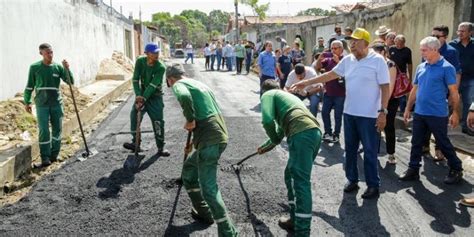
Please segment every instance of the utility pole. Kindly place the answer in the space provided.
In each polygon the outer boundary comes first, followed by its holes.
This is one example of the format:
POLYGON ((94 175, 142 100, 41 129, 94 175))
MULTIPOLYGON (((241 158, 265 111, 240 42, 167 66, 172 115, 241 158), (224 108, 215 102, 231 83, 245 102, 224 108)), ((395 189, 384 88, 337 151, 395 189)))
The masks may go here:
POLYGON ((239 42, 239 30, 238 13, 238 0, 236 0, 234 1, 235 5, 235 22, 236 26, 235 24, 236 41, 235 43, 239 42))

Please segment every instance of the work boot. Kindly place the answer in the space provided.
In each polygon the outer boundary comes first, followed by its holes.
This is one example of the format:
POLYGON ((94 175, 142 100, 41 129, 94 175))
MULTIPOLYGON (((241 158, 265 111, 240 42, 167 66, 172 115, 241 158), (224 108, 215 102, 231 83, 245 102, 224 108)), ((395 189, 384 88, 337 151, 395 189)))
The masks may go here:
MULTIPOLYGON (((135 147, 136 147, 135 143, 124 143, 123 146, 124 148, 133 151, 131 152, 135 152, 135 147)), ((139 147, 139 152, 142 151, 139 147)))
POLYGON ((206 224, 211 225, 215 222, 214 221, 212 218, 207 217, 207 218, 200 215, 199 214, 194 208, 192 208, 191 213, 192 218, 199 222, 206 224))
POLYGON ((412 168, 408 168, 406 172, 401 176, 400 175, 399 180, 404 181, 410 181, 419 180, 420 176, 419 175, 419 170, 417 169, 412 168))
POLYGON ((37 169, 45 168, 51 165, 51 162, 48 160, 44 161, 42 161, 42 162, 38 164, 34 164, 33 166, 36 170, 37 169))
POLYGON ((159 156, 167 157, 170 156, 170 152, 168 150, 161 148, 163 149, 159 149, 156 155, 159 156))
POLYGON ((446 177, 445 176, 444 183, 449 184, 454 184, 460 182, 462 180, 463 172, 461 171, 451 169, 446 177))
POLYGON ((282 228, 289 231, 294 231, 294 225, 293 220, 290 219, 292 218, 286 217, 281 217, 278 222, 278 225, 282 228))

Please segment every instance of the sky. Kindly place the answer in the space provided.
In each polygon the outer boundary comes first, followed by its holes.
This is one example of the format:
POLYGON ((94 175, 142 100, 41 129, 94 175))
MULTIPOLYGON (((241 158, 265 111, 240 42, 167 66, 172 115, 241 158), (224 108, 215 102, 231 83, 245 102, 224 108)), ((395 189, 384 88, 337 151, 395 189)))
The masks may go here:
MULTIPOLYGON (((141 8, 143 21, 150 21, 152 13, 161 12, 170 12, 171 15, 179 14, 181 11, 189 9, 194 10, 199 10, 203 12, 208 13, 213 10, 218 9, 229 12, 235 12, 234 0, 112 0, 112 6, 120 12, 120 6, 122 6, 122 14, 128 17, 131 11, 135 19, 139 19, 139 9, 141 8)), ((260 0, 259 3, 266 3, 270 2, 270 8, 266 15, 295 15, 300 11, 309 8, 317 7, 328 10, 332 10, 331 6, 347 3, 360 2, 364 0, 355 0, 260 0)), ((253 15, 251 8, 247 6, 239 4, 239 11, 243 16, 253 15)), ((103 2, 109 5, 111 0, 103 0, 103 2)))

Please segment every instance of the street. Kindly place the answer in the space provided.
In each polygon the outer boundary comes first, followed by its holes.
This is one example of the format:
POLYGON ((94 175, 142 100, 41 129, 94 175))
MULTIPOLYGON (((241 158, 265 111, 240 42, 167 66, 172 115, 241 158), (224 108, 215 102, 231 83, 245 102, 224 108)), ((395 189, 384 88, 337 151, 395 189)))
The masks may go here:
MULTIPOLYGON (((165 125, 166 148, 171 152, 171 157, 155 157, 157 150, 152 133, 143 134, 144 159, 137 174, 128 172, 121 167, 129 153, 121 145, 131 139, 130 135, 110 135, 114 133, 129 131, 130 121, 129 116, 134 97, 130 98, 109 115, 88 140, 101 153, 83 162, 71 159, 60 169, 44 178, 33 186, 32 191, 17 203, 0 208, 0 236, 46 235, 51 236, 78 235, 96 235, 217 236, 217 225, 208 226, 195 222, 190 216, 191 204, 184 188, 180 189, 174 180, 180 176, 187 130, 182 129, 185 121, 180 106, 164 81, 165 125)), ((474 213, 473 209, 458 205, 458 200, 466 196, 474 196, 473 187, 474 179, 471 172, 465 172, 464 181, 456 185, 445 185, 442 180, 449 170, 446 165, 424 159, 419 182, 398 182, 398 176, 406 170, 410 151, 410 141, 397 143, 396 154, 399 162, 395 165, 386 164, 387 159, 383 142, 379 159, 379 168, 381 180, 380 199, 363 200, 360 196, 366 187, 363 177, 363 159, 359 159, 360 189, 358 193, 345 194, 342 189, 346 181, 343 169, 344 140, 342 135, 340 144, 323 144, 313 166, 312 178, 313 216, 311 230, 311 236, 435 236, 439 235, 470 236, 474 232, 471 217, 474 213)), ((241 173, 225 170, 218 172, 218 183, 230 216, 234 222, 241 236, 284 236, 288 233, 277 225, 279 216, 289 215, 283 173, 288 156, 287 146, 284 142, 269 153, 248 159, 241 173)), ((255 75, 237 75, 233 72, 205 71, 203 59, 195 59, 195 64, 184 64, 188 76, 206 84, 213 90, 224 115, 229 132, 229 143, 220 160, 220 167, 225 168, 255 151, 267 139, 260 122, 259 94, 259 81, 255 75)), ((141 130, 152 130, 149 117, 145 116, 141 130)), ((397 134, 404 134, 409 138, 408 133, 397 130, 397 134)), ((176 59, 172 62, 184 62, 176 59)), ((319 112, 318 120, 322 123, 319 112)))

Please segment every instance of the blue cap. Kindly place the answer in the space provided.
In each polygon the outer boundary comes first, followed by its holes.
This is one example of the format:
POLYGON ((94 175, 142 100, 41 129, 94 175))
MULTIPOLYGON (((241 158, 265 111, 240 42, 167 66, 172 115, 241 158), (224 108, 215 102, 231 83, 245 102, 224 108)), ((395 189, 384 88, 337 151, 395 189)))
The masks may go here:
POLYGON ((155 43, 150 43, 145 46, 145 53, 159 53, 160 51, 160 50, 159 46, 155 43))

